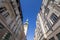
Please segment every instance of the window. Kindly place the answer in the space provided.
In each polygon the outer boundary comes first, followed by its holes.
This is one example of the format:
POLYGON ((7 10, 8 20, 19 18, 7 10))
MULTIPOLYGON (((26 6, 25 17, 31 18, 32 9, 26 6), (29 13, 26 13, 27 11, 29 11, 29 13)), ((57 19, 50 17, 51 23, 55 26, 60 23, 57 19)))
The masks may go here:
POLYGON ((6 11, 8 10, 4 7, 1 7, 0 10, 1 15, 5 17, 6 17, 10 14, 6 11))
POLYGON ((18 27, 16 30, 16 36, 18 33, 18 27))
POLYGON ((13 31, 15 29, 13 28, 17 25, 14 24, 12 28, 13 31))
POLYGON ((13 30, 14 33, 16 29, 16 25, 13 30))
POLYGON ((50 9, 48 8, 46 8, 46 13, 49 13, 50 9))
POLYGON ((47 25, 50 30, 52 30, 52 23, 51 22, 47 22, 47 25))
POLYGON ((8 17, 9 13, 8 12, 3 15, 4 17, 8 17))
POLYGON ((1 7, 0 9, 0 13, 4 12, 5 10, 6 12, 6 8, 5 7, 1 7))
POLYGON ((15 34, 17 29, 17 27, 14 32, 15 34))
POLYGON ((58 18, 57 15, 56 16, 53 12, 50 18, 53 23, 57 22, 58 18))
POLYGON ((53 2, 56 0, 51 0, 53 2))
POLYGON ((45 13, 47 13, 47 16, 48 14, 50 10, 50 9, 45 6, 45 13))
POLYGON ((58 37, 58 40, 60 40, 60 34, 59 32, 56 36, 58 37))
POLYGON ((53 37, 48 40, 55 40, 55 38, 53 37))
POLYGON ((4 27, 0 22, 0 29, 3 29, 4 27))

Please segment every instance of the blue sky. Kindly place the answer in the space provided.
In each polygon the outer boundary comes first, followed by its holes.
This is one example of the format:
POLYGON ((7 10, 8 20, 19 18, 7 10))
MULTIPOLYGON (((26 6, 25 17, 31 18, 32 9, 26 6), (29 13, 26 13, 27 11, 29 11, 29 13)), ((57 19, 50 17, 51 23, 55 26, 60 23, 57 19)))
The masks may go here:
POLYGON ((37 14, 40 10, 40 5, 41 7, 42 0, 20 0, 22 10, 23 16, 23 22, 25 22, 27 18, 29 21, 29 23, 27 36, 27 40, 33 40, 34 36, 34 34, 35 30, 34 32, 36 25, 36 20, 37 14))

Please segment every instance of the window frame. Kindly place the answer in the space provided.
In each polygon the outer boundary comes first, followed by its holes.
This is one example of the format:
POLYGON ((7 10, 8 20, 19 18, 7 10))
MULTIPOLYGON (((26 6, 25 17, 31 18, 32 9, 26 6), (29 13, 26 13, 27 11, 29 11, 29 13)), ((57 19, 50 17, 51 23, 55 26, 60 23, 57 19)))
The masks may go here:
POLYGON ((50 16, 50 20, 54 23, 53 24, 57 22, 58 18, 58 17, 55 13, 51 13, 53 14, 50 16))

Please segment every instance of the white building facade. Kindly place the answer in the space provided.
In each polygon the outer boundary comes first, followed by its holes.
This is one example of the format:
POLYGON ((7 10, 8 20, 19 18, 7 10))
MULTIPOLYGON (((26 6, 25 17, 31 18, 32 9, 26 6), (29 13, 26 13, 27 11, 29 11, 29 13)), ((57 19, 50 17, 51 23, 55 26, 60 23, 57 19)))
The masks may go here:
MULTIPOLYGON (((44 0, 42 1, 42 6, 41 6, 40 15, 39 16, 40 16, 39 19, 40 21, 41 28, 43 33, 43 39, 42 40, 60 40, 60 0, 44 0)), ((41 40, 41 39, 40 40, 41 40)))
MULTIPOLYGON (((17 0, 0 0, 0 40, 22 40, 25 35, 24 32, 24 30, 22 22, 23 21, 22 18, 23 20, 22 16, 22 12, 20 8, 20 3, 19 2, 21 1, 17 0)), ((25 40, 25 39, 24 38, 24 40, 25 40)))
POLYGON ((40 14, 38 12, 36 23, 36 27, 35 31, 34 40, 42 40, 43 38, 43 33, 42 28, 40 24, 40 18, 39 20, 40 15, 39 17, 40 14))

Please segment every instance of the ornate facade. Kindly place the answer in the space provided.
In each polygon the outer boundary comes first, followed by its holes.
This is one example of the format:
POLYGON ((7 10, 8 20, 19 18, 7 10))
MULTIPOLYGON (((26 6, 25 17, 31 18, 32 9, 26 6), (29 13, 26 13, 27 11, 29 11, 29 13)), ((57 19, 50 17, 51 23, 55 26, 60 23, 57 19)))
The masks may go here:
MULTIPOLYGON (((43 36, 41 37, 44 38, 39 40, 60 40, 60 0, 43 0, 42 2, 41 9, 39 13, 40 15, 39 14, 40 24, 38 25, 42 25, 39 27, 41 27, 43 36)), ((39 34, 41 34, 40 32, 39 34)))
POLYGON ((0 0, 0 40, 24 40, 23 37, 25 36, 24 31, 24 30, 22 22, 23 21, 22 12, 20 6, 21 8, 19 1, 20 0, 0 0))

